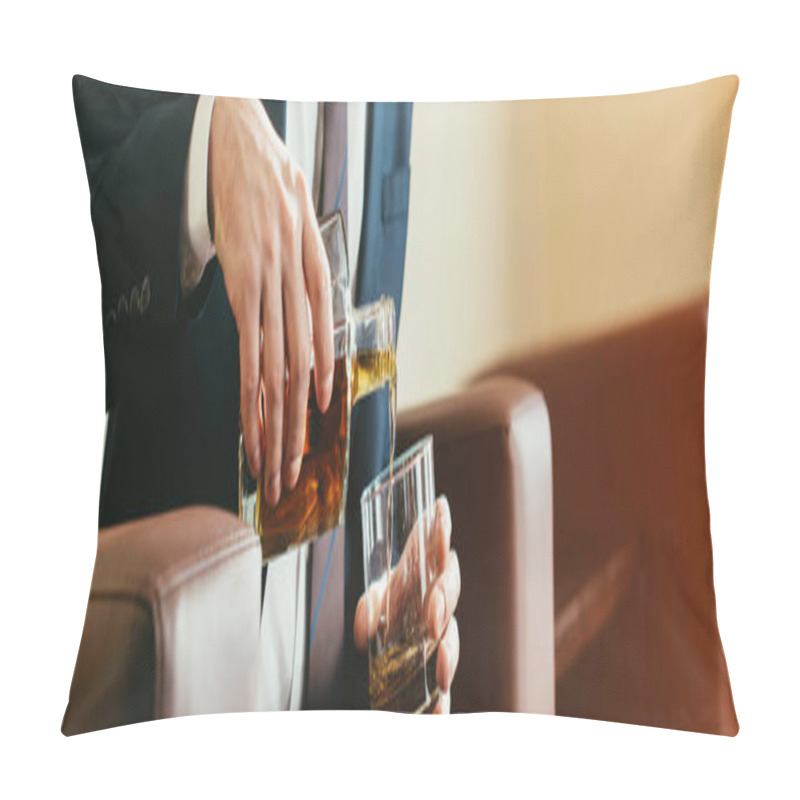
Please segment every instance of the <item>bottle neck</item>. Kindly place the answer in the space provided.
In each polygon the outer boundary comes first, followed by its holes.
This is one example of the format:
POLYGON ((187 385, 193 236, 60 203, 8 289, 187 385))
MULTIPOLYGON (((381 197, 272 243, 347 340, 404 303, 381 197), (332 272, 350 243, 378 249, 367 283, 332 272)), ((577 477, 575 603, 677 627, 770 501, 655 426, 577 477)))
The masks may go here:
POLYGON ((383 296, 376 302, 355 309, 352 314, 353 372, 351 386, 353 403, 388 383, 393 385, 396 379, 395 350, 395 311, 393 298, 383 296))

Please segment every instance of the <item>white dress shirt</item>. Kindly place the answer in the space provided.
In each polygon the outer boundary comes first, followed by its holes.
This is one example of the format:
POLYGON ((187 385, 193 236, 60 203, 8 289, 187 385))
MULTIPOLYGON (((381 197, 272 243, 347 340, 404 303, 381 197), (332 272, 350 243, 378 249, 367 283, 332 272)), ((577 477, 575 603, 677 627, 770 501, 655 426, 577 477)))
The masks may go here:
MULTIPOLYGON (((270 561, 261 622, 261 656, 259 690, 259 710, 297 710, 301 706, 306 650, 305 644, 307 613, 306 593, 308 550, 307 545, 270 561)), ((180 275, 182 292, 187 293, 197 286, 208 263, 215 255, 207 214, 207 174, 209 134, 214 97, 200 96, 196 109, 187 160, 181 221, 181 256, 180 275)), ((366 129, 366 103, 349 103, 347 152, 348 174, 348 221, 347 240, 351 273, 351 285, 354 289, 363 213, 366 129)), ((288 102, 286 111, 286 146, 295 162, 306 176, 309 188, 313 182, 318 103, 288 102)))

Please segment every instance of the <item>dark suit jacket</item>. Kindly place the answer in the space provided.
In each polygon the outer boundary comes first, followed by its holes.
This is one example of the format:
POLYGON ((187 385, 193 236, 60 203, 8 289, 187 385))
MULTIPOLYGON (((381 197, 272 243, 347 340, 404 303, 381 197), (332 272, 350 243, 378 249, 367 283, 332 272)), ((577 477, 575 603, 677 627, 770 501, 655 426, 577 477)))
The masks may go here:
MULTIPOLYGON (((236 511, 238 503, 239 371, 238 336, 217 260, 207 266, 200 285, 188 298, 181 297, 179 247, 184 174, 197 96, 125 88, 75 76, 72 89, 90 189, 92 214, 101 278, 108 426, 102 478, 99 520, 100 527, 189 504, 210 504, 236 511)), ((391 294, 400 318, 409 193, 410 104, 369 104, 367 116, 364 206, 356 287, 356 305, 391 294)), ((358 403, 352 417, 344 577, 346 706, 366 706, 366 663, 353 652, 351 632, 356 602, 363 589, 359 497, 365 483, 388 462, 388 422, 386 394, 380 393, 358 403)), ((275 101, 263 101, 276 130, 284 136, 285 104, 275 101)), ((341 599, 342 587, 326 588, 325 601, 341 599)))

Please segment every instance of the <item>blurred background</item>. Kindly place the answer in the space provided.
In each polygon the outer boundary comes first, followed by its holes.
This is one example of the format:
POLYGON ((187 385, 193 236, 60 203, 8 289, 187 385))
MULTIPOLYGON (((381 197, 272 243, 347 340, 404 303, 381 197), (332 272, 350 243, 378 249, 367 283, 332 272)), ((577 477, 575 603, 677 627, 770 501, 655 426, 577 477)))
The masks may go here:
POLYGON ((714 106, 721 108, 726 98, 703 83, 664 102, 661 92, 607 99, 594 115, 567 101, 467 103, 415 103, 411 151, 411 192, 403 306, 398 347, 398 401, 401 409, 452 392, 464 381, 497 360, 578 339, 648 317, 706 294, 711 258, 709 227, 714 230, 720 166, 698 151, 695 171, 685 169, 687 143, 705 139, 696 126, 715 118, 714 106), (691 113, 698 104, 711 107, 708 114, 691 113))

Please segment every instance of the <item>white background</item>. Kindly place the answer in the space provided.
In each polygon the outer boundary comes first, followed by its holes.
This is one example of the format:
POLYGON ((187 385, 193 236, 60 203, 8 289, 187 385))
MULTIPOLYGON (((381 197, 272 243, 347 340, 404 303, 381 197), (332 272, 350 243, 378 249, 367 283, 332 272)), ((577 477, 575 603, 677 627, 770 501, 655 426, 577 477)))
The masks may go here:
POLYGON ((344 787, 352 796, 426 796, 433 787, 447 796, 571 796, 583 789, 626 796, 716 796, 739 790, 746 796, 797 796, 798 654, 798 349, 798 91, 797 28, 788 3, 600 3, 530 5, 524 13, 498 0, 474 8, 407 2, 348 4, 330 0, 317 10, 224 0, 174 9, 163 0, 118 3, 10 4, 4 7, 0 79, 0 194, 3 241, 0 323, 2 327, 2 602, 2 762, 0 782, 14 788, 8 796, 149 796, 173 792, 238 797, 290 792, 320 797, 344 787), (707 462, 719 621, 742 732, 734 739, 567 719, 501 715, 422 720, 350 713, 243 715, 174 720, 66 739, 59 732, 82 627, 95 552, 104 404, 100 290, 84 169, 71 100, 71 75, 78 72, 109 81, 153 88, 298 99, 500 99, 619 93, 675 86, 733 72, 740 76, 721 198, 712 276, 707 383, 707 462))

